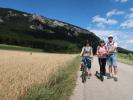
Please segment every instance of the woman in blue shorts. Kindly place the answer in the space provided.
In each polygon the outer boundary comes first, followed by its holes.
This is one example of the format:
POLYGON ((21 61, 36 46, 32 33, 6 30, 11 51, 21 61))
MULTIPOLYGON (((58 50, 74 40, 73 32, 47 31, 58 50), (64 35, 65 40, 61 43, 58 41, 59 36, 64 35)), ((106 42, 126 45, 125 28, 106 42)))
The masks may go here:
POLYGON ((90 42, 87 40, 84 45, 80 54, 80 55, 82 58, 82 63, 86 65, 88 70, 87 71, 90 78, 91 74, 91 61, 93 57, 93 50, 90 42))

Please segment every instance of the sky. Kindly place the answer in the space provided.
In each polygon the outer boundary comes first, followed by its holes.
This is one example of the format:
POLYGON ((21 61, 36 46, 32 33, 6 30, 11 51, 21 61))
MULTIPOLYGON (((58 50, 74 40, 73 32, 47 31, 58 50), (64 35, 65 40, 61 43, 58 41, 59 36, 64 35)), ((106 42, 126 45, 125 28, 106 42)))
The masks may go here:
POLYGON ((114 36, 115 41, 119 44, 117 45, 120 46, 126 49, 132 50, 133 52, 133 0, 0 0, 0 7, 9 8, 11 8, 27 12, 31 13, 35 13, 47 17, 60 20, 66 22, 76 25, 89 30, 93 32, 97 35, 102 39, 106 41, 107 41, 107 37, 110 35, 114 36))

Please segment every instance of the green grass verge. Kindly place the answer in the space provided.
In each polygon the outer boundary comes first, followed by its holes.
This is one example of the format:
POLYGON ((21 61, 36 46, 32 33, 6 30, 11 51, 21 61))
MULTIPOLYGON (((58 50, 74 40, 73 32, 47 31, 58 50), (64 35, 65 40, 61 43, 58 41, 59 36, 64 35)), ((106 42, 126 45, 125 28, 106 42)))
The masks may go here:
POLYGON ((133 65, 133 61, 132 61, 125 59, 119 58, 118 60, 123 63, 131 65, 133 65))
POLYGON ((47 84, 48 85, 43 85, 43 84, 38 86, 34 86, 28 90, 28 91, 27 95, 23 96, 20 97, 20 100, 68 100, 71 94, 72 94, 72 90, 73 90, 76 84, 75 85, 76 81, 77 73, 79 67, 78 67, 80 62, 79 59, 79 57, 76 57, 73 61, 69 62, 67 62, 67 66, 64 67, 60 69, 55 73, 52 76, 47 84))
POLYGON ((118 53, 118 60, 123 63, 131 65, 133 65, 133 54, 126 54, 118 53))
POLYGON ((39 49, 38 49, 27 47, 16 46, 12 45, 0 44, 0 49, 3 50, 10 50, 23 51, 27 51, 31 52, 29 51, 36 52, 43 52, 43 50, 39 49))

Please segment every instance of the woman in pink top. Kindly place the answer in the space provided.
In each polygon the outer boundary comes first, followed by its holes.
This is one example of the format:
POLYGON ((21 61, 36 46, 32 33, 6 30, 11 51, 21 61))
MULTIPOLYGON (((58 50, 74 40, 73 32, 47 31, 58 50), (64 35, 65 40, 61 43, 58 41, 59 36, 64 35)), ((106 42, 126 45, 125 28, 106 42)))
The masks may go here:
POLYGON ((98 48, 97 46, 97 51, 98 59, 100 67, 100 78, 102 82, 105 78, 106 74, 106 67, 105 69, 106 64, 107 52, 107 51, 104 41, 100 41, 98 48))

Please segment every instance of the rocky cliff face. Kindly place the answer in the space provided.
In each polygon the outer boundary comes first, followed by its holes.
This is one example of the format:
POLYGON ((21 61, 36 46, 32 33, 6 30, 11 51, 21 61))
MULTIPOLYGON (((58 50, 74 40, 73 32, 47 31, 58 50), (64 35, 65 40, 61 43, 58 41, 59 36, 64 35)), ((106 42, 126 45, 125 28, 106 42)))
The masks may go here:
POLYGON ((15 10, 11 9, 4 8, 0 8, 0 43, 12 44, 16 45, 27 46, 44 49, 44 51, 48 51, 54 49, 55 53, 57 51, 68 51, 79 52, 81 49, 85 40, 89 40, 91 41, 93 45, 94 51, 96 50, 96 46, 98 45, 99 37, 98 37, 93 33, 87 30, 71 24, 57 20, 53 19, 50 19, 46 17, 34 14, 32 14, 15 10), (55 48, 57 49, 55 51, 54 47, 55 48))

